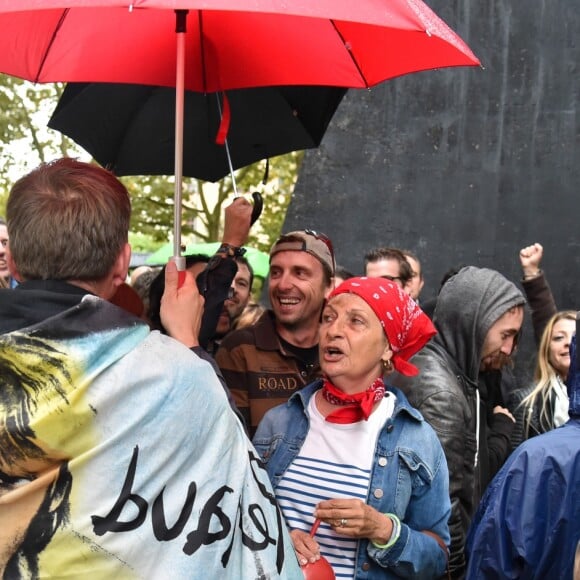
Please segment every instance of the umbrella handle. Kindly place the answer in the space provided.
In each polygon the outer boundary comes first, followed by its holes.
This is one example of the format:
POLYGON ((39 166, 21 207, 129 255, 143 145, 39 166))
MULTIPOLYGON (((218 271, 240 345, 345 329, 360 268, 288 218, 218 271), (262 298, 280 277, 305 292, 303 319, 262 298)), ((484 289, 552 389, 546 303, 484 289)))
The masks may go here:
POLYGON ((253 192, 252 195, 254 202, 253 210, 252 210, 250 226, 254 224, 260 216, 262 212, 263 208, 263 198, 259 192, 253 192))
POLYGON ((176 264, 178 271, 178 288, 182 287, 185 281, 186 277, 186 260, 184 256, 174 256, 170 259, 176 264))

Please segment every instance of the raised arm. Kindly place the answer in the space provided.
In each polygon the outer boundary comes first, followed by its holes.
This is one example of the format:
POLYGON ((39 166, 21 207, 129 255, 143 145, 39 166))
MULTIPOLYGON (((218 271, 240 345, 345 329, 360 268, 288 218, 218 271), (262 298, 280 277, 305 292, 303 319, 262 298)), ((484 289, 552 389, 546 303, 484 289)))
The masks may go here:
POLYGON ((217 323, 225 301, 228 297, 232 283, 237 272, 237 265, 235 258, 241 247, 246 243, 250 228, 252 211, 253 206, 243 196, 235 199, 225 210, 224 231, 221 245, 218 251, 198 277, 198 285, 206 300, 200 333, 200 345, 206 348, 216 329, 217 323))
POLYGON ((532 313, 532 321, 536 343, 539 344, 544 329, 551 316, 556 313, 557 309, 550 287, 540 266, 543 255, 543 246, 537 242, 532 245, 522 248, 519 253, 519 257, 523 275, 522 285, 532 313))

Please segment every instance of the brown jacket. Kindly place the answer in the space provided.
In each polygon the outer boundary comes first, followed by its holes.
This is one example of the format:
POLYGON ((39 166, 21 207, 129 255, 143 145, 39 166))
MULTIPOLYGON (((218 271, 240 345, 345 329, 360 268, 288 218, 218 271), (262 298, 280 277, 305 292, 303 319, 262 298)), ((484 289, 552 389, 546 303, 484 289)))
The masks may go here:
POLYGON ((286 351, 281 344, 275 329, 273 312, 269 310, 264 313, 255 325, 237 330, 226 336, 220 346, 215 357, 238 408, 244 417, 252 437, 266 411, 286 401, 294 393, 321 376, 321 371, 318 363, 306 371, 300 369, 299 361, 293 354, 286 351))

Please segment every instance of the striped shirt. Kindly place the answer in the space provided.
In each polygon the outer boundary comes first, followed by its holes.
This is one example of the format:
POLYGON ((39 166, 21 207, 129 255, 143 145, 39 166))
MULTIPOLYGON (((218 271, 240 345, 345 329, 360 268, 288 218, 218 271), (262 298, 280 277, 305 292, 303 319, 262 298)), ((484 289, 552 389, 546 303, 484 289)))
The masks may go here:
MULTIPOLYGON (((310 419, 310 429, 300 452, 279 481, 276 492, 278 502, 289 528, 309 532, 314 522, 313 512, 317 504, 321 501, 333 498, 354 498, 366 502, 377 438, 385 422, 392 415, 396 397, 391 393, 387 393, 368 420, 350 424, 327 423, 316 407, 315 397, 311 398, 307 409, 310 419)), ((336 578, 351 579, 355 576, 356 551, 358 546, 357 540, 336 533, 329 525, 322 522, 315 537, 320 546, 321 554, 327 558, 334 570, 336 578)))

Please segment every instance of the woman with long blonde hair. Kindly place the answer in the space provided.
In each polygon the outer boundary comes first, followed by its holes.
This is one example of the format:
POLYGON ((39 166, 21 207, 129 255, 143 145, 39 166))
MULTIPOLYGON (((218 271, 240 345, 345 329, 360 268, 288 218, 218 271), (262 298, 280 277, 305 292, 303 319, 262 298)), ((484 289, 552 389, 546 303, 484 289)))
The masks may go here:
POLYGON ((570 364, 570 342, 575 332, 576 311, 566 310, 558 312, 550 318, 544 330, 540 341, 534 378, 534 386, 530 392, 523 397, 516 410, 516 417, 520 428, 518 444, 522 440, 548 431, 565 423, 568 419, 568 396, 564 382, 567 376, 570 364))

